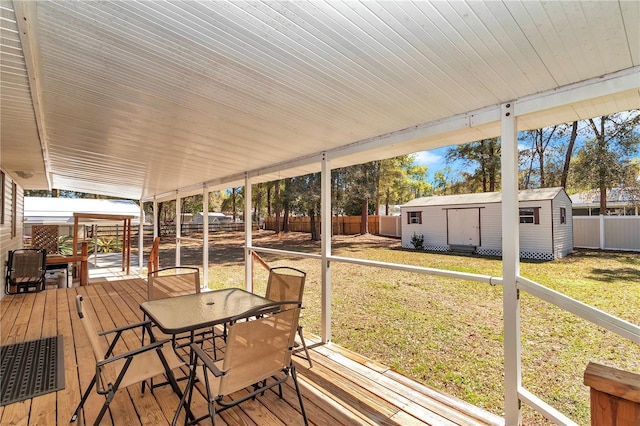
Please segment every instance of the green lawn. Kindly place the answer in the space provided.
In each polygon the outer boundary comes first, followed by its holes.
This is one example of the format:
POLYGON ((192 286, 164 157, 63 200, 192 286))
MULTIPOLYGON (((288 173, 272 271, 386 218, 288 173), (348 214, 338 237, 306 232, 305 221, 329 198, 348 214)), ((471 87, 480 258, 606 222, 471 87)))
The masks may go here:
MULTIPOLYGON (((332 341, 381 362, 410 377, 500 415, 504 414, 502 310, 502 288, 479 283, 333 262, 332 267, 332 341)), ((550 305, 525 293, 521 296, 522 365, 524 387, 580 424, 589 424, 589 390, 582 383, 584 369, 590 361, 640 373, 640 346, 550 305)), ((550 262, 521 262, 521 275, 635 324, 640 324, 640 254, 580 251, 564 259, 550 262)), ((500 259, 472 256, 460 256, 402 250, 398 240, 367 236, 363 237, 343 236, 334 238, 333 251, 335 255, 415 265, 496 276, 502 276, 500 259)), ((210 282, 212 287, 241 286, 244 275, 242 244, 228 237, 217 236, 211 248, 210 282)), ((262 257, 272 266, 288 265, 307 271, 303 322, 306 332, 320 334, 320 261, 266 254, 262 257)), ((319 243, 310 242, 306 234, 293 234, 277 238, 263 232, 254 236, 254 245, 319 253, 319 243)), ((525 424, 548 424, 542 417, 525 407, 523 411, 525 424)), ((256 292, 264 291, 267 274, 256 264, 256 292)))

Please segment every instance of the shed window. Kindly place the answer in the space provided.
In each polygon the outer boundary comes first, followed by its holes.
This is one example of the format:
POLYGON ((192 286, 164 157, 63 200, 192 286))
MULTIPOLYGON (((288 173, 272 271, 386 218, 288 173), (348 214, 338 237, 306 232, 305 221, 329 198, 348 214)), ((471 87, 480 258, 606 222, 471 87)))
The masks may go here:
POLYGON ((560 209, 560 223, 562 224, 566 224, 566 208, 562 207, 560 209))
POLYGON ((416 212, 408 212, 408 224, 422 224, 422 214, 421 210, 416 212))
POLYGON ((539 224, 539 207, 529 207, 525 208, 519 208, 519 220, 521 224, 539 224))

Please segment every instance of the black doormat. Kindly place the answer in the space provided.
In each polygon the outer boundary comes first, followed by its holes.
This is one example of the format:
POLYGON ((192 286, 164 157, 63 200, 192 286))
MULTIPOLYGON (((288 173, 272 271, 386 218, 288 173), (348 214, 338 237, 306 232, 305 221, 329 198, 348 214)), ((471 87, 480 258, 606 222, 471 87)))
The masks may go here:
POLYGON ((31 341, 8 345, 0 347, 0 371, 1 389, 0 406, 17 402, 64 388, 64 355, 63 336, 59 335, 31 341))

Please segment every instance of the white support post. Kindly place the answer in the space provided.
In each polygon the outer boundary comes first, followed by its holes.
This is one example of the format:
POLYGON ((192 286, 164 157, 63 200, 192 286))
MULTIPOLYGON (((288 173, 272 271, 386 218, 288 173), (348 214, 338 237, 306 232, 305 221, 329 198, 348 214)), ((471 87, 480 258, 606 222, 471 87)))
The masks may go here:
POLYGON ((516 278, 519 274, 519 229, 518 164, 517 128, 513 103, 502 104, 501 111, 501 158, 502 180, 502 250, 503 272, 503 303, 505 375, 505 425, 521 425, 521 403, 518 395, 518 391, 521 385, 521 352, 519 295, 517 287, 516 278))
POLYGON ((181 266, 181 238, 180 240, 181 234, 181 200, 179 196, 176 197, 175 218, 176 245, 175 258, 175 266, 181 266))
POLYGON ((321 288, 321 339, 325 344, 331 340, 331 274, 329 257, 331 256, 332 221, 331 196, 331 172, 330 163, 326 153, 323 153, 321 168, 321 257, 322 261, 321 288))
POLYGON ((252 244, 252 191, 251 180, 248 173, 245 173, 245 189, 244 198, 245 204, 244 213, 245 235, 245 286, 247 291, 253 292, 253 272, 252 265, 253 265, 251 252, 249 248, 252 244))
POLYGON ((144 244, 143 240, 144 236, 143 234, 144 230, 145 214, 144 212, 143 201, 139 199, 140 211, 139 222, 138 249, 138 265, 141 272, 143 265, 143 254, 144 244))
POLYGON ((208 278, 209 258, 209 215, 208 217, 209 209, 209 188, 205 185, 203 189, 203 282, 201 283, 201 287, 208 288, 209 286, 208 278))
POLYGON ((157 202, 154 197, 153 206, 153 235, 154 240, 158 237, 159 223, 156 223, 159 221, 158 214, 158 202, 157 202))

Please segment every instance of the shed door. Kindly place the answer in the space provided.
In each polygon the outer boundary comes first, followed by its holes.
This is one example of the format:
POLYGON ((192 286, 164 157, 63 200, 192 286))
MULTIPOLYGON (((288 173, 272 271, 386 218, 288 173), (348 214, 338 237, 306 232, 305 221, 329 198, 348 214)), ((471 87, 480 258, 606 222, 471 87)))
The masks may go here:
POLYGON ((448 244, 453 245, 460 245, 479 246, 480 242, 480 219, 479 208, 471 208, 467 209, 447 209, 448 227, 448 244))

